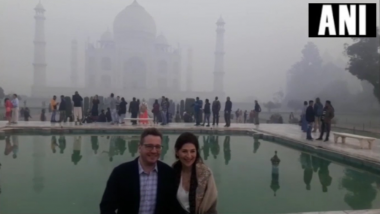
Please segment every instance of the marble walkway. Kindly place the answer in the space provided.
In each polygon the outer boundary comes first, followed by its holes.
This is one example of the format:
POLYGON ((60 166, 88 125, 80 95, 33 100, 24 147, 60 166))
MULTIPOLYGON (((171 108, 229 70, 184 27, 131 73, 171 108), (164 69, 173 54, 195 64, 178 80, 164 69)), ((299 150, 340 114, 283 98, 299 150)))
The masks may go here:
MULTIPOLYGON (((337 152, 343 154, 351 156, 359 157, 362 159, 368 160, 376 162, 380 162, 380 140, 378 139, 372 144, 372 149, 368 149, 368 144, 363 142, 363 149, 361 149, 359 141, 354 139, 347 139, 345 144, 340 143, 334 144, 334 139, 332 133, 330 134, 330 138, 328 142, 320 141, 315 140, 311 141, 306 140, 306 134, 301 131, 299 126, 290 124, 260 124, 260 125, 253 128, 253 129, 272 135, 283 138, 291 139, 304 144, 311 145, 316 147, 323 148, 337 152)), ((312 135, 314 139, 319 138, 319 133, 313 133, 312 135)))

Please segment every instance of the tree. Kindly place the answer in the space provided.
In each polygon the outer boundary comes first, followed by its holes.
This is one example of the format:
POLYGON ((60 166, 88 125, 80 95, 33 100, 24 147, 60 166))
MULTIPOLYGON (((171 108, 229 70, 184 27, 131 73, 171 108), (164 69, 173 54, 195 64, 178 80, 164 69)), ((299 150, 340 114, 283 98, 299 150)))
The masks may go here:
POLYGON ((302 59, 293 65, 288 72, 287 89, 286 100, 311 98, 315 96, 315 92, 320 90, 324 86, 320 83, 322 83, 328 79, 323 72, 323 66, 322 59, 319 53, 318 47, 312 42, 308 42, 304 47, 302 51, 302 59))
POLYGON ((351 45, 345 44, 345 53, 349 58, 348 67, 346 68, 350 73, 356 77, 361 80, 366 80, 374 86, 374 93, 380 103, 380 75, 379 69, 380 47, 379 43, 380 35, 378 30, 378 36, 375 38, 351 38, 355 42, 351 45))
POLYGON ((282 90, 277 92, 273 95, 274 97, 273 98, 276 103, 279 103, 283 101, 284 94, 282 90))
POLYGON ((295 113, 296 111, 301 109, 303 105, 303 101, 299 100, 289 100, 287 104, 287 108, 288 106, 291 110, 292 108, 295 113))
POLYGON ((281 103, 275 103, 271 101, 268 102, 263 104, 263 105, 267 110, 268 108, 268 112, 271 112, 272 109, 276 109, 281 107, 281 103))

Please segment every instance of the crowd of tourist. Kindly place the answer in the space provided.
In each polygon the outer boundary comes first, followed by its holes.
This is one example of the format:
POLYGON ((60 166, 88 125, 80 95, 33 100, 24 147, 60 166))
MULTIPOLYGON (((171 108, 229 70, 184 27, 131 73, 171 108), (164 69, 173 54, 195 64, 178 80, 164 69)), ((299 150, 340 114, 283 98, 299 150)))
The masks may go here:
POLYGON ((301 128, 303 132, 306 132, 306 140, 313 140, 311 133, 319 131, 320 135, 316 140, 323 140, 324 135, 326 132, 325 142, 329 141, 329 137, 331 128, 331 124, 335 114, 334 109, 330 100, 326 100, 324 107, 319 98, 316 98, 315 102, 312 100, 308 101, 304 101, 304 105, 301 116, 301 128))
MULTIPOLYGON (((59 101, 55 94, 50 101, 49 106, 49 111, 51 112, 50 121, 53 123, 64 123, 69 120, 75 122, 75 125, 86 123, 101 122, 107 122, 111 124, 125 124, 124 120, 129 112, 132 125, 142 124, 146 124, 151 120, 156 124, 166 125, 172 122, 186 122, 184 123, 194 122, 196 126, 219 126, 220 113, 222 110, 226 127, 230 127, 231 123, 232 111, 232 101, 227 96, 223 111, 221 103, 217 97, 211 102, 206 98, 204 103, 198 96, 191 106, 193 112, 185 111, 181 114, 178 108, 175 112, 175 103, 164 96, 155 100, 152 106, 148 106, 148 103, 144 99, 140 100, 133 97, 129 104, 123 97, 112 94, 104 100, 104 106, 100 107, 100 101, 97 94, 90 101, 90 107, 88 112, 83 112, 83 106, 84 98, 76 91, 69 101, 72 108, 71 113, 68 107, 67 98, 62 94, 59 101)), ((19 113, 27 122, 31 117, 30 110, 26 106, 19 109, 17 95, 14 95, 14 99, 5 99, 6 117, 10 124, 17 123, 19 113)), ((255 101, 255 106, 248 116, 248 111, 244 111, 244 121, 243 118, 243 111, 239 109, 235 110, 236 123, 249 122, 259 124, 259 115, 261 108, 257 101, 255 101)), ((41 111, 40 118, 41 121, 46 121, 46 113, 44 107, 41 111)))

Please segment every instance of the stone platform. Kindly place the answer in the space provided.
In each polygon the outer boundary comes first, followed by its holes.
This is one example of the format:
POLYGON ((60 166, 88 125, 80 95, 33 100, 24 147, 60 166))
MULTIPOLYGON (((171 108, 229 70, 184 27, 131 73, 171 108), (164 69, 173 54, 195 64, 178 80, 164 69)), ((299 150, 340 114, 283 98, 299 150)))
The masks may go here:
MULTIPOLYGON (((312 150, 318 150, 331 158, 341 160, 345 160, 351 163, 360 167, 363 163, 371 165, 370 168, 377 168, 376 171, 379 171, 380 163, 380 141, 378 138, 373 144, 372 149, 368 149, 368 145, 365 143, 363 143, 363 150, 357 140, 347 138, 345 144, 333 142, 333 132, 330 133, 330 140, 327 142, 314 140, 312 141, 306 140, 306 134, 301 131, 299 126, 290 124, 262 124, 253 128, 256 131, 272 136, 280 143, 285 144, 288 142, 294 142, 298 143, 297 145, 299 149, 307 147, 312 150)), ((319 137, 319 133, 312 133, 313 138, 315 139, 319 137)))

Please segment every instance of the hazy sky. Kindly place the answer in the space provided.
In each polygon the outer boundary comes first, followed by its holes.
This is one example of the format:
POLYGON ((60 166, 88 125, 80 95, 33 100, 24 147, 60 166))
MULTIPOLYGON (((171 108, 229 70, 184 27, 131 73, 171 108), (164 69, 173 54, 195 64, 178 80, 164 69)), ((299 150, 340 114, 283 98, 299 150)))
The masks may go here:
MULTIPOLYGON (((170 44, 174 46, 178 43, 184 48, 193 47, 194 89, 211 91, 213 74, 216 22, 221 14, 226 22, 225 45, 225 89, 227 94, 238 99, 254 96, 262 100, 269 100, 274 92, 285 88, 285 79, 287 70, 300 58, 302 48, 308 41, 308 3, 315 2, 350 2, 357 3, 361 1, 346 0, 340 1, 275 0, 265 1, 240 0, 138 0, 139 4, 143 6, 154 18, 157 26, 157 33, 162 32, 167 38, 170 44)), ((48 84, 60 86, 69 85, 70 67, 70 43, 73 38, 77 39, 79 43, 79 71, 80 81, 84 86, 84 49, 86 40, 97 41, 103 32, 108 28, 112 31, 114 17, 134 0, 42 0, 46 13, 45 31, 47 46, 47 62, 48 84)), ((32 81, 32 72, 34 25, 34 8, 39 0, 0 0, 0 85, 8 92, 12 91, 22 94, 29 94, 32 81)), ((347 39, 312 39, 320 48, 321 53, 328 51, 332 57, 340 57, 343 50, 343 44, 351 41, 347 39)), ((186 67, 182 66, 182 76, 185 77, 186 67)), ((367 0, 368 3, 378 3, 378 0, 367 0)), ((182 59, 186 60, 186 51, 184 50, 182 59)))

